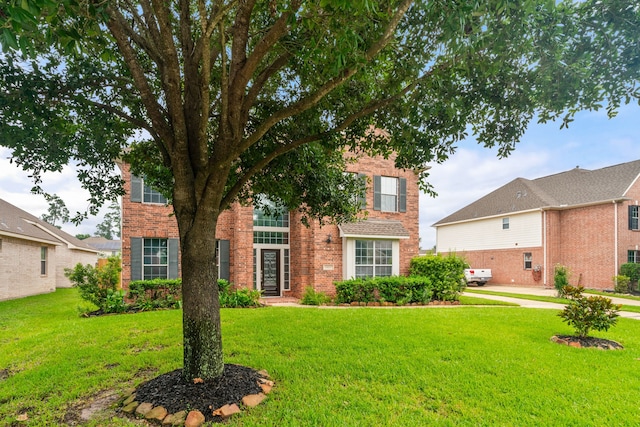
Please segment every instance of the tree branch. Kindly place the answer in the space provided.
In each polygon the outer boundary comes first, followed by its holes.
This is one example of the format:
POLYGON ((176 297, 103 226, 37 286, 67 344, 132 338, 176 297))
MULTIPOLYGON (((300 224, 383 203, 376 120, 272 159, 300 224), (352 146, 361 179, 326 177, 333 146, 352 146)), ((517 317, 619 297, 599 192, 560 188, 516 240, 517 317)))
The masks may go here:
MULTIPOLYGON (((242 141, 236 148, 233 157, 238 157, 243 152, 259 140, 267 133, 269 129, 282 120, 305 111, 315 106, 326 96, 336 88, 341 85, 358 72, 364 65, 357 65, 355 66, 346 68, 336 77, 330 80, 313 93, 274 114, 261 125, 249 136, 242 141)), ((413 2, 413 0, 404 0, 390 21, 383 34, 365 53, 366 62, 370 62, 389 42, 392 38, 395 31, 401 20, 413 2)))

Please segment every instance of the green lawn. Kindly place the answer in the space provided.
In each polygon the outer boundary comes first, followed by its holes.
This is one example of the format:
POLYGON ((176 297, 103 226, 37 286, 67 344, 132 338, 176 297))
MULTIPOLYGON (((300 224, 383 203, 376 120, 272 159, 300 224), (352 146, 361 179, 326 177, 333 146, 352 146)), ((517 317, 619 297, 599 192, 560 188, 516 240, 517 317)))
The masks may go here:
MULTIPOLYGON (((555 310, 522 309, 515 307, 461 307, 451 308, 292 308, 228 309, 222 310, 225 361, 268 370, 277 385, 264 404, 237 417, 228 424, 234 426, 444 426, 637 425, 640 390, 637 385, 637 373, 640 368, 640 322, 623 318, 610 332, 595 335, 622 342, 624 351, 606 351, 566 347, 548 341, 553 334, 570 334, 572 329, 561 321, 555 310)), ((108 389, 124 390, 156 375, 181 366, 181 311, 166 311, 85 319, 77 317, 76 306, 80 304, 75 290, 62 290, 53 294, 0 303, 0 425, 60 426, 68 409, 108 389), (21 424, 14 421, 19 413, 28 413, 29 422, 21 424)), ((87 425, 130 426, 136 425, 120 419, 101 419, 87 425)))

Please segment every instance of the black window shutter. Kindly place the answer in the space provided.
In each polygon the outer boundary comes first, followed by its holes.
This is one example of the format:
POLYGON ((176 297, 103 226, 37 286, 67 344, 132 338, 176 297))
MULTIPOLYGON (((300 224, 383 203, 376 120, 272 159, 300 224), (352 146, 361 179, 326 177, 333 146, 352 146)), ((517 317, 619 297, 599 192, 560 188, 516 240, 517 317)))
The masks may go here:
POLYGON ((398 207, 398 211, 401 212, 406 212, 406 204, 407 194, 406 196, 407 189, 406 178, 399 178, 399 190, 398 207))
POLYGON ((374 176, 374 210, 381 210, 381 176, 374 176))
POLYGON ((230 279, 230 240, 218 240, 218 246, 219 274, 219 278, 229 281, 230 279))
POLYGON ((639 207, 636 205, 629 205, 628 208, 628 219, 629 229, 632 230, 637 230, 639 229, 638 212, 639 207))
POLYGON ((363 189, 361 193, 359 194, 358 199, 360 209, 366 209, 366 186, 367 182, 366 175, 364 174, 358 174, 358 177, 360 181, 364 188, 363 189))
POLYGON ((179 277, 178 272, 178 261, 179 243, 179 239, 168 239, 168 279, 175 279, 179 277))
POLYGON ((143 238, 130 238, 131 254, 131 273, 130 277, 132 281, 142 280, 143 276, 143 270, 142 259, 143 251, 142 246, 143 238))
POLYGON ((133 202, 142 202, 142 197, 143 197, 142 193, 143 183, 141 178, 131 174, 131 185, 130 200, 133 202))

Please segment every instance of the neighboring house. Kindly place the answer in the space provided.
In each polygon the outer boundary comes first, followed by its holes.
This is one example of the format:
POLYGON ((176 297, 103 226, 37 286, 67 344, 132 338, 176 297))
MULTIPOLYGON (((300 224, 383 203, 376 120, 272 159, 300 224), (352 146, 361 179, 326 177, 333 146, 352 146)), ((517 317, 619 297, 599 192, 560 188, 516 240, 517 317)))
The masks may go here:
POLYGON ((121 240, 109 240, 104 237, 100 236, 94 236, 81 240, 93 248, 99 251, 98 255, 100 259, 101 258, 107 258, 113 256, 119 256, 121 252, 121 240))
MULTIPOLYGON (((300 222, 300 214, 294 210, 278 217, 268 216, 250 206, 234 205, 220 216, 217 229, 219 277, 227 279, 237 286, 262 290, 264 296, 285 296, 300 297, 307 286, 313 286, 316 291, 335 293, 333 282, 353 277, 407 275, 411 258, 418 254, 418 177, 414 171, 396 169, 393 159, 363 157, 349 167, 349 172, 360 174, 368 183, 363 207, 369 211, 365 220, 350 224, 320 226, 316 221, 307 228, 300 222)), ((132 280, 180 276, 178 231, 172 208, 160 194, 145 185, 142 179, 131 174, 127 164, 120 164, 127 194, 123 197, 122 214, 122 276, 124 288, 132 280)))
POLYGON ((55 291, 58 287, 71 287, 71 283, 64 275, 64 268, 72 268, 78 263, 95 265, 97 258, 97 251, 80 240, 26 212, 0 199, 0 300, 10 299, 55 291))
POLYGON ((640 160, 594 170, 576 169, 532 180, 518 178, 434 224, 437 232, 437 251, 441 253, 454 252, 465 257, 472 266, 478 268, 492 268, 493 283, 525 285, 553 286, 554 265, 563 264, 571 270, 570 282, 590 288, 613 289, 613 276, 619 274, 619 265, 629 262, 640 262, 639 202, 640 198, 640 160))

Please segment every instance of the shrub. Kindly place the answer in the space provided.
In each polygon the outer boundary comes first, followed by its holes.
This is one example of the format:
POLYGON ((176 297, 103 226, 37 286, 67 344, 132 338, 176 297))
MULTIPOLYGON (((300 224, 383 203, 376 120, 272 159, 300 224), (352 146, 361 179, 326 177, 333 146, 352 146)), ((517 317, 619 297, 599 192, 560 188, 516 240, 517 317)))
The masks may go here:
POLYGON ((431 288, 431 283, 428 278, 422 277, 402 277, 395 276, 391 277, 382 277, 366 279, 352 279, 335 283, 336 289, 336 303, 367 302, 389 302, 401 305, 412 303, 421 303, 425 304, 431 301, 434 294, 431 288))
POLYGON ((629 277, 630 281, 630 286, 634 289, 638 289, 638 282, 640 279, 640 263, 626 263, 621 265, 620 270, 620 274, 629 277))
POLYGON ((331 298, 323 292, 314 291, 316 290, 311 286, 306 287, 306 288, 300 303, 304 305, 317 305, 317 306, 329 303, 331 302, 331 298))
POLYGON ((622 305, 613 304, 610 298, 599 296, 591 296, 587 298, 582 295, 584 288, 581 286, 578 287, 566 286, 562 293, 571 300, 565 308, 559 315, 565 322, 574 327, 577 336, 582 337, 587 337, 590 330, 606 331, 617 323, 618 312, 622 305))
POLYGON ((336 289, 336 302, 339 303, 364 302, 371 302, 376 300, 374 291, 375 289, 373 279, 351 279, 335 283, 336 289))
POLYGON ((257 307, 261 306, 260 301, 261 291, 243 288, 233 290, 231 285, 225 280, 218 280, 219 290, 219 294, 220 306, 223 308, 238 308, 257 307))
POLYGON ((464 279, 464 269, 468 268, 469 264, 461 257, 454 254, 450 254, 446 256, 436 255, 430 255, 412 258, 410 266, 410 275, 424 277, 430 282, 430 288, 433 293, 432 297, 434 300, 447 301, 455 301, 459 299, 459 295, 467 285, 464 279))
POLYGON ((154 279, 152 280, 141 280, 129 282, 129 293, 127 297, 131 300, 131 304, 137 309, 143 311, 167 308, 181 308, 181 279, 154 279))
POLYGON ((378 295, 379 300, 403 305, 411 303, 421 303, 425 304, 432 301, 433 293, 429 279, 425 277, 382 277, 374 279, 374 285, 378 295))
POLYGON ((79 263, 72 269, 65 269, 65 275, 71 282, 73 286, 78 288, 81 298, 93 304, 106 313, 121 312, 126 310, 126 305, 123 300, 124 292, 118 291, 119 276, 121 269, 120 257, 109 257, 106 265, 97 268, 90 265, 83 265, 79 263))
POLYGON ((622 275, 618 275, 613 277, 614 287, 614 291, 617 293, 630 293, 631 290, 630 285, 630 279, 628 276, 622 275))
POLYGON ((565 297, 565 289, 569 284, 569 279, 570 273, 569 268, 561 264, 557 264, 554 268, 554 286, 558 293, 558 297, 565 297))

